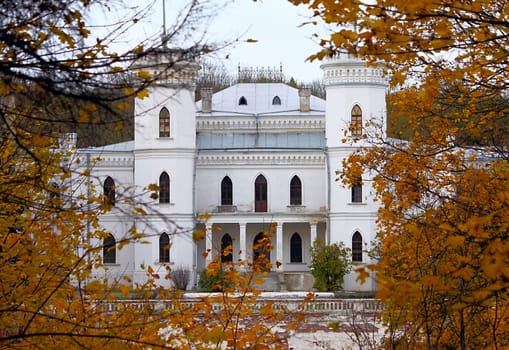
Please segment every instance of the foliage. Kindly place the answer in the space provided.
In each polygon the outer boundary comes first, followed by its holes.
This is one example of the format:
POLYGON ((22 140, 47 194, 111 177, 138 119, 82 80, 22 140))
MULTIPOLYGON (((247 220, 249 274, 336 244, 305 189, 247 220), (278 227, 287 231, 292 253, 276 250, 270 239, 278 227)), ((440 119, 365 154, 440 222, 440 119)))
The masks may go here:
POLYGON ((372 63, 383 62, 394 90, 388 97, 392 116, 397 120, 404 120, 409 126, 401 133, 407 141, 400 141, 366 134, 369 146, 356 152, 345 161, 344 182, 352 184, 360 168, 375 174, 374 184, 381 207, 378 218, 380 244, 377 254, 380 258, 376 270, 380 286, 379 296, 388 306, 385 315, 389 330, 385 347, 391 349, 408 348, 500 349, 508 346, 509 297, 505 288, 509 282, 508 207, 509 154, 507 150, 508 84, 509 7, 506 1, 404 1, 394 0, 352 1, 290 0, 296 4, 308 4, 317 16, 338 28, 321 41, 324 50, 311 58, 348 54, 362 56, 372 63))
POLYGON ((322 241, 316 240, 311 249, 311 262, 310 266, 312 274, 315 279, 314 286, 317 290, 322 292, 339 291, 342 287, 344 280, 344 276, 350 272, 351 268, 351 264, 349 259, 350 255, 349 249, 344 246, 343 242, 326 245, 322 241))
MULTIPOLYGON (((300 312, 288 310, 284 312, 274 307, 273 302, 267 302, 260 298, 261 291, 257 287, 263 282, 261 277, 272 266, 264 253, 257 254, 257 258, 253 257, 231 263, 221 263, 221 250, 203 253, 214 255, 207 267, 201 274, 202 278, 212 282, 210 288, 218 292, 204 294, 200 303, 195 303, 190 309, 186 299, 173 299, 173 305, 165 316, 164 328, 172 331, 168 333, 167 343, 174 348, 187 349, 193 346, 202 349, 217 349, 221 348, 234 349, 279 349, 283 347, 282 339, 275 331, 276 327, 283 327, 288 330, 294 330, 301 321, 303 316, 300 312), (217 276, 221 277, 218 281, 217 276)), ((267 252, 272 248, 270 240, 272 234, 264 231, 264 238, 252 249, 267 252)), ((303 304, 312 299, 311 295, 301 302, 303 304)))
MULTIPOLYGON (((112 48, 116 40, 142 18, 144 11, 128 15, 120 22, 108 25, 105 36, 92 34, 92 27, 85 19, 85 14, 94 10, 115 11, 113 3, 99 0, 3 1, 0 22, 0 233, 0 348, 59 349, 87 348, 94 349, 108 348, 121 349, 145 348, 216 349, 222 343, 233 349, 253 347, 266 348, 275 347, 278 340, 270 327, 280 319, 271 306, 256 304, 255 289, 245 279, 249 274, 240 276, 232 269, 227 272, 236 280, 220 298, 205 299, 191 308, 178 291, 161 288, 160 277, 151 266, 145 266, 146 283, 134 283, 126 275, 113 279, 100 278, 92 273, 103 267, 101 242, 109 235, 101 225, 101 216, 111 210, 112 203, 94 190, 89 168, 77 172, 72 148, 63 147, 61 133, 84 125, 121 131, 133 97, 146 97, 147 89, 161 74, 178 74, 179 60, 195 58, 206 49, 199 40, 176 56, 168 55, 168 71, 156 72, 150 64, 152 56, 172 53, 168 39, 180 44, 182 38, 190 38, 188 30, 195 30, 205 14, 203 4, 192 0, 174 27, 179 29, 152 45, 150 39, 119 53, 112 48), (89 193, 82 194, 76 188, 81 184, 91 184, 89 193), (141 61, 146 69, 131 71, 129 65, 139 65, 141 61), (124 300, 131 295, 137 296, 135 301, 124 300), (160 300, 150 302, 155 293, 160 300)), ((133 198, 116 187, 118 208, 126 207, 136 212, 142 221, 145 204, 133 198)), ((119 250, 134 241, 142 241, 146 234, 131 227, 114 247, 119 250)), ((243 262, 246 271, 257 265, 243 262)), ((206 51, 215 49, 209 44, 206 51)))
POLYGON ((216 271, 212 270, 205 269, 200 272, 198 284, 200 290, 210 292, 220 292, 226 287, 230 287, 233 283, 227 279, 227 273, 221 269, 216 271))

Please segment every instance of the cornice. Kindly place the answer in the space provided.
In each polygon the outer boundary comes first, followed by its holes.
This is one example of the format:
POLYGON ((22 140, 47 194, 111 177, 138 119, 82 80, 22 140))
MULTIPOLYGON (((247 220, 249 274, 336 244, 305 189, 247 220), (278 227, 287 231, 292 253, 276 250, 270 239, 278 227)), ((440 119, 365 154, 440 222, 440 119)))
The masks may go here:
POLYGON ((294 153, 295 154, 217 154, 202 154, 198 156, 197 162, 197 166, 214 166, 237 165, 254 165, 258 166, 263 165, 283 165, 304 165, 325 166, 325 156, 322 154, 298 154, 294 153))
POLYGON ((239 132, 249 130, 267 131, 282 130, 298 130, 300 129, 308 131, 313 130, 325 131, 325 117, 299 117, 277 118, 259 117, 259 118, 252 116, 253 117, 233 118, 223 118, 219 117, 209 118, 200 118, 197 122, 197 132, 216 131, 224 132, 226 130, 235 131, 239 132))
MULTIPOLYGON (((97 168, 103 168, 118 167, 116 168, 125 167, 132 168, 134 165, 134 156, 105 156, 103 155, 95 157, 93 155, 90 160, 91 162, 90 167, 97 168)), ((82 155, 77 158, 80 166, 87 167, 87 157, 84 155, 82 155)))

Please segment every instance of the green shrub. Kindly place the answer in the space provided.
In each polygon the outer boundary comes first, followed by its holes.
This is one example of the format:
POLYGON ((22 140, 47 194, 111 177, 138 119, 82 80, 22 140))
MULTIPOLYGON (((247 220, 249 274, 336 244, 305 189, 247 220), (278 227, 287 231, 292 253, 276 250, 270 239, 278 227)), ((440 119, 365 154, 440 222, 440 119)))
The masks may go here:
POLYGON ((224 288, 232 285, 232 281, 229 280, 227 276, 227 272, 223 270, 219 270, 214 274, 209 274, 207 269, 205 269, 200 272, 198 286, 201 291, 218 292, 223 291, 224 288))
POLYGON ((337 244, 325 245, 322 241, 316 240, 311 249, 311 272, 315 279, 314 288, 322 292, 334 292, 341 289, 344 281, 344 276, 351 271, 350 253, 350 249, 346 248, 343 243, 337 244))

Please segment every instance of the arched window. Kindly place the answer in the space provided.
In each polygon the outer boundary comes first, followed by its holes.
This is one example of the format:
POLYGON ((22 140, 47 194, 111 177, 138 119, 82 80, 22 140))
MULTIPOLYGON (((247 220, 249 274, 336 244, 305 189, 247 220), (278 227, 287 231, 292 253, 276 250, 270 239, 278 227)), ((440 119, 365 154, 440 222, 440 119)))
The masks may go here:
POLYGON ((169 110, 165 107, 164 107, 160 110, 159 115, 159 137, 170 137, 170 114, 169 110))
POLYGON ((360 177, 352 187, 351 190, 351 199, 352 203, 362 203, 362 180, 360 177))
POLYGON ((363 246, 362 237, 360 233, 356 231, 352 237, 352 261, 355 262, 362 262, 363 258, 362 255, 363 246))
POLYGON ((357 105, 355 105, 352 109, 351 116, 351 120, 350 129, 353 136, 362 136, 362 112, 361 108, 357 105))
POLYGON ((263 270, 270 270, 266 263, 270 263, 270 250, 266 249, 268 245, 266 233, 263 232, 259 232, 254 239, 253 246, 253 261, 257 261, 262 264, 263 270))
POLYGON ((231 236, 227 233, 222 237, 221 242, 221 263, 231 263, 233 260, 233 255, 232 253, 233 245, 231 236))
POLYGON ((160 235, 159 240, 159 262, 162 263, 169 263, 170 261, 170 241, 169 237, 167 233, 164 232, 160 235))
POLYGON ((114 206, 115 204, 116 195, 115 188, 115 183, 113 179, 109 176, 105 179, 103 186, 103 195, 104 195, 103 199, 105 204, 108 204, 114 206))
POLYGON ((169 175, 165 172, 164 172, 160 175, 159 180, 159 202, 162 203, 169 203, 170 201, 170 180, 169 175))
POLYGON ((302 203, 302 187, 301 182, 298 176, 294 176, 291 180, 290 185, 290 205, 301 205, 302 203))
POLYGON ((109 234, 108 235, 103 241, 103 264, 115 264, 116 262, 116 241, 113 235, 109 234))
POLYGON ((294 233, 291 238, 290 243, 290 262, 293 263, 301 263, 302 261, 302 240, 299 234, 298 233, 294 233))
POLYGON ((241 97, 240 98, 238 104, 241 105, 247 105, 248 103, 247 104, 247 99, 243 96, 241 97))
POLYGON ((256 178, 255 183, 255 212, 267 212, 267 182, 264 176, 260 175, 256 178))
POLYGON ((233 185, 231 179, 227 176, 225 176, 222 181, 221 184, 221 205, 232 205, 233 203, 233 185))
POLYGON ((281 100, 279 96, 275 96, 272 101, 272 105, 281 105, 281 100))

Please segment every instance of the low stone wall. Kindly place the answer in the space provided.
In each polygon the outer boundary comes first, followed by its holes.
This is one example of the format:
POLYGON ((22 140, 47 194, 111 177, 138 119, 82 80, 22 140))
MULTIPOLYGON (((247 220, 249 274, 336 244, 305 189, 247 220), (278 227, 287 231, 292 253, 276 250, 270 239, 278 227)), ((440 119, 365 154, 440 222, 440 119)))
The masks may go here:
MULTIPOLYGON (((331 315, 335 315, 346 316, 358 313, 368 314, 380 312, 384 307, 382 303, 376 299, 348 299, 326 298, 319 297, 309 302, 303 302, 304 297, 284 297, 262 296, 257 299, 256 306, 261 308, 262 304, 272 302, 275 309, 293 312, 298 312, 311 313, 315 314, 320 313, 331 315)), ((107 311, 112 312, 127 304, 132 307, 142 309, 146 308, 159 309, 173 308, 175 304, 171 301, 155 300, 120 300, 101 303, 101 306, 105 307, 107 311)), ((202 302, 202 298, 217 295, 212 293, 193 293, 193 295, 184 297, 178 301, 180 306, 193 306, 194 304, 202 302)), ((212 307, 218 310, 222 309, 223 305, 218 303, 212 307)))

